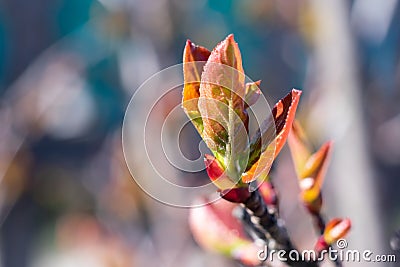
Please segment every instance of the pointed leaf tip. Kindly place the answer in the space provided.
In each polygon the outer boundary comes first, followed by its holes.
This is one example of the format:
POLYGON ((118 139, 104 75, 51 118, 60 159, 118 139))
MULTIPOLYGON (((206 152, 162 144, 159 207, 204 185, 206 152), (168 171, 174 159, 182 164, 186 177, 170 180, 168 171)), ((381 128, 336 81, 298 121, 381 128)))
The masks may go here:
MULTIPOLYGON (((236 69, 241 73, 244 73, 242 65, 242 61, 241 54, 238 45, 234 38, 233 34, 230 34, 222 41, 217 45, 211 53, 210 58, 211 62, 224 64, 232 67, 236 69)), ((242 82, 244 85, 244 74, 242 82)))
POLYGON ((302 193, 302 198, 306 205, 312 205, 320 198, 321 190, 326 174, 327 169, 329 164, 330 157, 333 146, 333 141, 328 141, 316 152, 308 159, 305 165, 302 173, 299 177, 301 181, 308 179, 312 179, 312 185, 308 188, 303 188, 302 193))
POLYGON ((274 107, 272 111, 274 116, 276 131, 276 144, 275 157, 278 155, 286 141, 288 135, 293 123, 298 105, 302 91, 296 89, 292 89, 292 91, 277 103, 274 107))
POLYGON ((312 152, 304 131, 301 126, 299 122, 295 120, 292 125, 292 128, 288 136, 288 143, 291 154, 298 178, 301 179, 300 177, 303 171, 307 161, 311 157, 312 152))
POLYGON ((256 103, 258 99, 261 95, 262 93, 260 89, 261 80, 258 81, 249 83, 246 83, 245 96, 245 103, 247 107, 251 106, 256 103))
POLYGON ((338 218, 334 218, 327 224, 323 235, 325 242, 330 245, 342 238, 350 231, 351 227, 351 220, 347 218, 343 219, 338 218))
MULTIPOLYGON (((183 63, 198 61, 207 61, 211 53, 207 48, 195 44, 188 39, 185 46, 184 51, 184 58, 183 63)), ((201 75, 201 70, 200 73, 201 75)))
POLYGON ((186 113, 200 134, 202 133, 203 124, 198 107, 198 99, 200 95, 199 88, 200 88, 201 74, 205 61, 207 61, 211 53, 208 49, 196 45, 189 40, 187 40, 184 50, 183 57, 183 62, 184 84, 183 92, 182 105, 186 113))
MULTIPOLYGON (((198 105, 204 124, 204 138, 208 147, 213 151, 224 155, 228 162, 233 155, 226 155, 228 144, 233 138, 238 139, 234 134, 243 132, 243 128, 247 129, 248 125, 248 115, 245 110, 244 99, 245 90, 244 77, 244 73, 242 65, 242 61, 238 45, 231 38, 227 37, 213 49, 201 75, 200 94, 198 105)), ((240 138, 244 139, 241 134, 240 138)))

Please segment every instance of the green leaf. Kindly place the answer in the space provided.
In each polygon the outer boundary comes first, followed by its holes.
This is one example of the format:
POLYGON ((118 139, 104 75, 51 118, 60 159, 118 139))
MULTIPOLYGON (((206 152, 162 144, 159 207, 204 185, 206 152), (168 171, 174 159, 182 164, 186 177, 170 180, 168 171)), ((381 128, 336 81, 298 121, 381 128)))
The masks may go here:
POLYGON ((205 66, 201 77, 200 92, 200 96, 198 106, 204 125, 203 139, 214 154, 222 154, 224 157, 224 164, 228 175, 235 179, 239 176, 244 167, 241 164, 248 141, 247 135, 248 117, 245 107, 244 98, 245 92, 244 75, 241 56, 237 43, 234 40, 233 35, 229 35, 226 39, 219 44, 212 52, 205 66))

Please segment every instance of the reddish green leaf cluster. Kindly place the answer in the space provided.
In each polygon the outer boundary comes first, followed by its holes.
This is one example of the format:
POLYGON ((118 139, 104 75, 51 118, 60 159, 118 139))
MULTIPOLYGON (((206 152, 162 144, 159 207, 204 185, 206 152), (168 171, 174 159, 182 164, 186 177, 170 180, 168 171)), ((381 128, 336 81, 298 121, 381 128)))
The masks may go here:
POLYGON ((184 77, 185 81, 182 105, 185 111, 214 155, 214 159, 208 155, 205 160, 208 172, 212 181, 221 189, 231 188, 235 186, 239 187, 258 179, 266 179, 273 160, 278 154, 286 141, 294 117, 301 93, 299 90, 293 90, 276 104, 272 111, 248 145, 248 128, 249 118, 246 109, 256 102, 261 93, 259 86, 261 81, 245 84, 245 78, 240 51, 232 35, 230 35, 210 52, 205 48, 188 41, 184 51, 184 77), (217 172, 219 176, 215 176, 217 172))
MULTIPOLYGON (((252 138, 248 138, 249 117, 248 110, 261 96, 260 81, 245 84, 245 78, 240 50, 232 34, 210 51, 187 40, 183 56, 184 66, 184 83, 182 105, 186 113, 213 154, 204 156, 207 173, 210 179, 218 188, 222 198, 228 201, 213 203, 202 208, 191 210, 190 223, 195 238, 203 247, 223 253, 252 266, 261 264, 254 254, 257 248, 256 244, 241 232, 246 225, 253 239, 261 239, 267 244, 268 239, 274 239, 276 246, 282 249, 289 250, 294 248, 285 228, 278 220, 278 196, 269 177, 270 168, 283 146, 288 141, 301 191, 300 198, 304 205, 316 222, 316 228, 321 234, 315 244, 315 251, 319 253, 347 234, 351 227, 351 220, 335 218, 326 225, 321 213, 322 201, 321 191, 333 146, 330 140, 313 152, 305 135, 298 122, 295 122, 295 115, 302 91, 294 89, 278 102, 252 138), (233 217, 232 212, 235 207, 240 207, 243 212, 240 223, 233 217)), ((319 266, 314 262, 291 262, 291 266, 319 266)))

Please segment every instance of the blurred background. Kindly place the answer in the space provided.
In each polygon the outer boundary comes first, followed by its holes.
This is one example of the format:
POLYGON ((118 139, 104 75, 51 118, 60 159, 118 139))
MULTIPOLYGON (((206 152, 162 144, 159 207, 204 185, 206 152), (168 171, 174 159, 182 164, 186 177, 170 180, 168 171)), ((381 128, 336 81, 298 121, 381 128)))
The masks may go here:
MULTIPOLYGON (((341 216, 352 218, 354 229, 349 238, 350 248, 368 248, 375 252, 390 253, 389 239, 400 226, 400 58, 400 5, 397 0, 310 1, 272 0, 268 1, 156 0, 1 0, 0 5, 0 267, 97 266, 239 266, 224 257, 208 253, 198 247, 191 236, 187 222, 188 210, 169 207, 155 201, 141 191, 127 170, 121 147, 121 129, 125 110, 134 92, 148 77, 164 68, 181 62, 186 38, 211 49, 228 34, 234 33, 241 50, 246 74, 254 80, 262 79, 261 87, 271 105, 293 87, 304 90, 298 116, 316 146, 329 139, 335 140, 335 150, 324 188, 327 217, 341 216)), ((309 221, 304 224, 297 222, 298 207, 296 191, 296 179, 287 147, 279 157, 274 173, 282 199, 282 213, 295 237, 310 225, 309 221)), ((198 137, 194 131, 183 140, 189 153, 196 158, 198 137)), ((180 102, 180 95, 171 96, 171 103, 180 102)), ((208 179, 203 172, 195 179, 208 179)), ((160 111, 161 120, 166 115, 160 111)))

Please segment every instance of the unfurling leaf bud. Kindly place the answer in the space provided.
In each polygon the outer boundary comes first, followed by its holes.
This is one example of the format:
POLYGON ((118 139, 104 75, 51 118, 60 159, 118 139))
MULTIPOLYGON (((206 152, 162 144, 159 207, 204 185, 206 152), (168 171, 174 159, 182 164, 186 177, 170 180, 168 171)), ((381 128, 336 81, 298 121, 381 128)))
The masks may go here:
POLYGON ((323 234, 318 240, 315 246, 315 251, 318 253, 332 245, 337 241, 342 238, 349 232, 351 227, 351 223, 350 219, 345 219, 335 218, 330 221, 326 226, 323 234))
POLYGON ((303 131, 298 123, 294 123, 288 140, 289 146, 294 164, 295 165, 301 191, 301 197, 304 204, 311 213, 315 214, 319 214, 322 204, 321 190, 329 162, 331 152, 334 143, 331 141, 326 142, 318 151, 312 154, 308 146, 309 146, 303 131))
POLYGON ((305 205, 311 208, 310 212, 319 212, 322 203, 321 192, 322 187, 326 172, 329 162, 331 151, 334 143, 330 141, 326 143, 315 153, 310 157, 306 163, 302 173, 300 177, 301 196, 303 201, 305 205))

